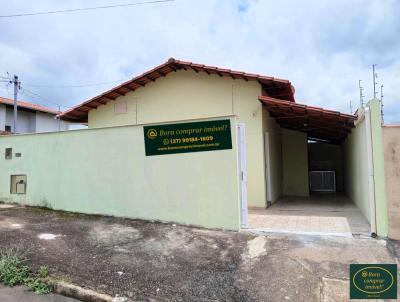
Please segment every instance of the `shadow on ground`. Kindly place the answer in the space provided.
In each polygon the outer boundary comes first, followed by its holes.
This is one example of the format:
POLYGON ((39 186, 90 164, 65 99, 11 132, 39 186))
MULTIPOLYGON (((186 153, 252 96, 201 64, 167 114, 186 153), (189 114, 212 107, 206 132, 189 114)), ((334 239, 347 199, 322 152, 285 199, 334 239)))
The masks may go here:
POLYGON ((213 231, 173 225, 116 218, 78 215, 32 208, 15 207, 0 209, 0 245, 4 247, 18 244, 30 249, 30 264, 35 268, 44 265, 48 265, 51 274, 82 286, 113 295, 119 295, 142 301, 348 301, 348 279, 349 263, 396 263, 393 244, 386 245, 386 241, 381 240, 271 234, 265 236, 231 232, 213 231))

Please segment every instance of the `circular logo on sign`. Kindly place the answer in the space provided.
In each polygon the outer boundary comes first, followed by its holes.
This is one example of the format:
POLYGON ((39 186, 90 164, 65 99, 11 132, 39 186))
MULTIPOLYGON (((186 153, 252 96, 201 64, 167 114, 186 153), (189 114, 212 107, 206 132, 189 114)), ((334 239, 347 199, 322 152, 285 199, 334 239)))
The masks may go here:
POLYGON ((388 291, 393 286, 394 282, 394 277, 391 272, 381 267, 373 266, 369 266, 371 267, 366 267, 357 271, 353 277, 352 281, 355 287, 360 291, 369 294, 379 294, 388 291))
POLYGON ((157 135, 158 135, 156 130, 154 129, 150 129, 147 131, 147 135, 149 139, 153 139, 157 137, 157 135))
POLYGON ((168 140, 167 138, 163 140, 163 144, 165 145, 168 145, 170 141, 169 142, 169 138, 168 140))

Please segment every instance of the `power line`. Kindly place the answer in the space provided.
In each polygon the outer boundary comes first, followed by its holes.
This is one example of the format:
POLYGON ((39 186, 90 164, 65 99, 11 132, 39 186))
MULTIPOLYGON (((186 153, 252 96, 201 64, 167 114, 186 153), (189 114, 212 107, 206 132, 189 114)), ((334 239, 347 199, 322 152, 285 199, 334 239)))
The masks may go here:
POLYGON ((8 72, 6 72, 7 76, 8 77, 0 76, 0 79, 4 80, 8 80, 11 81, 11 80, 10 76, 8 72))
MULTIPOLYGON (((123 83, 130 80, 130 78, 128 79, 124 79, 114 80, 110 81, 94 83, 82 84, 75 84, 55 85, 51 85, 31 84, 25 84, 23 85, 29 87, 46 88, 53 89, 74 88, 83 88, 87 87, 100 86, 108 84, 117 83, 123 83)), ((289 86, 285 85, 280 85, 282 86, 266 87, 262 88, 267 91, 277 89, 286 88, 289 86)))
MULTIPOLYGON (((34 98, 38 98, 41 100, 45 101, 46 103, 55 105, 58 107, 62 107, 67 108, 69 109, 73 107, 66 106, 52 101, 51 101, 37 93, 27 89, 25 87, 21 87, 21 93, 29 97, 34 98)), ((41 104, 36 103, 39 105, 41 104)))
POLYGON ((105 82, 94 83, 84 84, 79 84, 59 85, 54 85, 56 86, 48 85, 43 85, 29 84, 25 84, 25 86, 31 87, 59 89, 66 88, 82 88, 89 87, 98 86, 115 83, 122 82, 126 81, 126 79, 119 79, 121 80, 116 80, 105 82))
MULTIPOLYGON (((35 104, 42 106, 45 106, 41 103, 43 102, 39 102, 38 97, 37 97, 23 89, 21 89, 20 94, 26 96, 24 97, 29 98, 29 101, 35 104)), ((42 98, 39 100, 43 100, 42 98)))
POLYGON ((4 82, 7 83, 7 84, 3 86, 2 84, 0 87, 0 89, 2 89, 8 92, 9 92, 9 88, 11 84, 9 80, 7 81, 0 81, 0 82, 4 82))
POLYGON ((156 0, 152 1, 147 1, 130 3, 120 4, 102 6, 92 7, 81 8, 69 9, 60 10, 48 11, 38 12, 24 13, 18 14, 4 15, 0 15, 0 18, 4 18, 21 17, 29 16, 44 15, 62 13, 67 13, 83 11, 95 10, 100 9, 105 9, 121 7, 135 6, 139 5, 152 4, 177 1, 175 0, 156 0))

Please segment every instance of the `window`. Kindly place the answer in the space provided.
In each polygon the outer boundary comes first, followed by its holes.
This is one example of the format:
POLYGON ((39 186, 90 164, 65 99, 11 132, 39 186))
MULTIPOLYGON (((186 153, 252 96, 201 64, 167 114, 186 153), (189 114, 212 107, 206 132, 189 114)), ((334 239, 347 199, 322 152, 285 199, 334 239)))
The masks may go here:
POLYGON ((5 125, 5 131, 7 132, 11 132, 11 126, 9 125, 5 125))
POLYGON ((12 148, 6 148, 5 151, 5 159, 7 160, 12 159, 12 148))
POLYGON ((126 114, 128 109, 127 101, 115 101, 114 106, 114 113, 117 114, 126 114))
POLYGON ((15 153, 15 157, 21 157, 23 155, 20 153, 15 153))

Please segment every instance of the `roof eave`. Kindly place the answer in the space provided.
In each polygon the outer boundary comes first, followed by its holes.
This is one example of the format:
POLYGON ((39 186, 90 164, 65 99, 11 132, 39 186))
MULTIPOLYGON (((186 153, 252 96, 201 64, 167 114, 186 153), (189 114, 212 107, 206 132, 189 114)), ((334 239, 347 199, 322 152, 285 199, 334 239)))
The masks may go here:
POLYGON ((174 72, 181 69, 186 70, 190 69, 196 72, 205 72, 208 74, 215 74, 221 76, 229 76, 235 79, 242 79, 246 81, 253 80, 260 82, 261 81, 267 81, 279 83, 288 89, 284 94, 289 101, 294 101, 294 89, 291 83, 287 80, 254 74, 247 73, 233 70, 178 60, 171 58, 164 63, 111 89, 80 104, 58 115, 59 118, 63 120, 87 121, 88 117, 88 112, 93 109, 112 100, 114 100, 121 95, 124 95, 130 91, 134 91, 161 77, 165 77, 169 73, 174 72), (78 112, 86 112, 81 114, 78 112))
POLYGON ((259 100, 268 107, 267 109, 280 125, 283 128, 295 130, 306 133, 309 138, 316 138, 322 140, 330 141, 333 143, 341 143, 347 136, 355 126, 356 116, 325 109, 319 107, 309 106, 277 99, 265 96, 260 96, 259 100))

